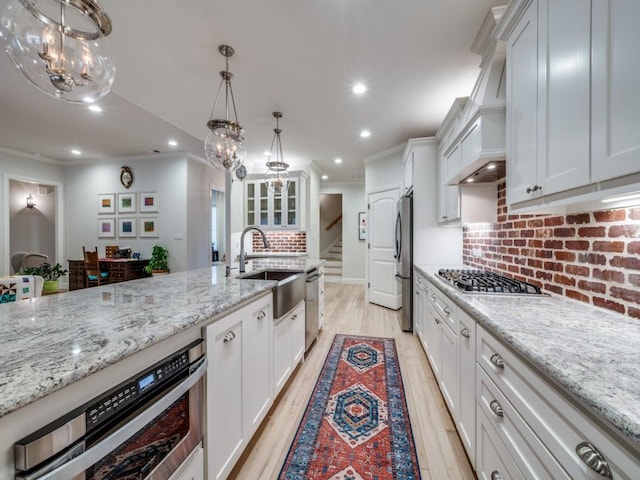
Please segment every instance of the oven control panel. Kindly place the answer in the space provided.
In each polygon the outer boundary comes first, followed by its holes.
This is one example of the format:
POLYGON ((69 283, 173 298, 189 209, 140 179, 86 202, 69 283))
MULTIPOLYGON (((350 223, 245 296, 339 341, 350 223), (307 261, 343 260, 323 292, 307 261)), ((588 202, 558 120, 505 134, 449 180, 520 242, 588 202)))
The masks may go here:
POLYGON ((105 394, 85 410, 87 429, 88 430, 103 422, 133 403, 150 391, 172 378, 177 373, 189 367, 189 353, 185 351, 166 361, 149 369, 140 375, 126 381, 105 394))

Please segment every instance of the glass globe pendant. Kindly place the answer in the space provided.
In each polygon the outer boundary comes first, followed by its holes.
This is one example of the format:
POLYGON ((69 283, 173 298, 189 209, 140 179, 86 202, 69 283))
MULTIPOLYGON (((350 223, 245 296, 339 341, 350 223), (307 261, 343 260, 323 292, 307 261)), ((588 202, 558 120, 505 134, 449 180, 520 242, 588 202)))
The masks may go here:
POLYGON ((226 70, 219 72, 222 79, 215 100, 210 119, 207 123, 210 132, 206 138, 204 146, 206 157, 213 166, 227 172, 232 172, 242 165, 246 157, 246 149, 243 136, 244 130, 238 121, 231 83, 233 76, 228 69, 229 58, 234 54, 234 49, 226 45, 220 45, 219 50, 226 60, 226 70), (225 119, 214 119, 213 117, 223 84, 225 88, 225 119), (229 101, 233 109, 235 120, 229 120, 229 101))
POLYGON ((289 179, 289 174, 287 170, 290 166, 284 160, 280 136, 282 131, 279 127, 279 120, 282 116, 282 112, 273 112, 273 115, 276 119, 276 127, 274 130, 274 135, 271 146, 268 161, 266 162, 267 170, 265 177, 265 181, 268 189, 276 195, 286 194, 290 184, 289 179), (275 144, 275 160, 271 160, 274 148, 275 144))
POLYGON ((116 71, 114 59, 105 37, 112 32, 111 20, 102 7, 92 0, 15 0, 6 7, 1 20, 0 30, 5 50, 12 61, 32 84, 52 97, 72 103, 92 103, 108 94, 111 89, 116 71))

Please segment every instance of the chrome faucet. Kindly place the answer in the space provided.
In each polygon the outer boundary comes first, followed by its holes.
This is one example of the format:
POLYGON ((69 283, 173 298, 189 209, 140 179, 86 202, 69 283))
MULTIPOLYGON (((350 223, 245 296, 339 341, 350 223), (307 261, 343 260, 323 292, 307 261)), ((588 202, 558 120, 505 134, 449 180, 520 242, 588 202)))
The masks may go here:
POLYGON ((264 232, 258 227, 254 225, 246 226, 241 235, 240 242, 239 268, 239 273, 245 273, 245 261, 244 242, 244 238, 246 233, 251 230, 256 230, 262 235, 263 245, 265 249, 270 249, 269 243, 264 232))

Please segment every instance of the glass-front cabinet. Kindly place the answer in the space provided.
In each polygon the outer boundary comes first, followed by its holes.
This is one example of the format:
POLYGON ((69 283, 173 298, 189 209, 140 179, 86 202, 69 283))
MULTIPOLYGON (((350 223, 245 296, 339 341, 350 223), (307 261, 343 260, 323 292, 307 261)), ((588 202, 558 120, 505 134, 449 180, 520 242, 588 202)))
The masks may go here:
POLYGON ((256 225, 266 228, 282 228, 293 229, 300 228, 300 197, 299 178, 289 178, 290 184, 288 190, 281 194, 275 194, 267 189, 267 185, 264 179, 256 180, 245 179, 245 199, 246 225, 256 225))

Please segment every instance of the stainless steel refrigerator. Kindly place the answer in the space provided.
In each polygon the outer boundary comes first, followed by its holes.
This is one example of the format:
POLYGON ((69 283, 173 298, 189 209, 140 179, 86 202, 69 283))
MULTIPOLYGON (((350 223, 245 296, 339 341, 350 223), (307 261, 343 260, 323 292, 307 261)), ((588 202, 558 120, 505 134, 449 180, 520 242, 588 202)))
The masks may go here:
POLYGON ((402 196, 398 202, 398 209, 395 228, 395 238, 396 280, 402 282, 402 310, 400 320, 400 325, 403 331, 413 331, 413 326, 412 322, 413 300, 412 290, 413 282, 413 242, 412 209, 413 198, 412 193, 402 196))

